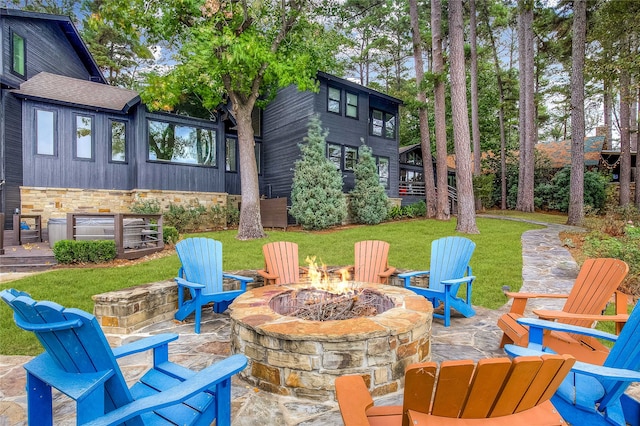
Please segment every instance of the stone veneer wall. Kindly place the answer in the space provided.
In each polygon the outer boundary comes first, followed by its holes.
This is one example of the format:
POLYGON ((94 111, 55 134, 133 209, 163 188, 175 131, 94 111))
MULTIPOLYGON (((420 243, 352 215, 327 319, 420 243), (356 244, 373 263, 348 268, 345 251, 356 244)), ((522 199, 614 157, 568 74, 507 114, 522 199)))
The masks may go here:
POLYGON ((208 208, 215 205, 227 206, 227 193, 154 190, 145 190, 137 189, 128 191, 66 188, 21 187, 21 214, 41 214, 43 227, 47 224, 48 218, 66 218, 66 213, 130 213, 129 207, 136 201, 145 201, 156 200, 160 205, 161 210, 168 209, 169 204, 178 204, 182 205, 196 202, 208 208))

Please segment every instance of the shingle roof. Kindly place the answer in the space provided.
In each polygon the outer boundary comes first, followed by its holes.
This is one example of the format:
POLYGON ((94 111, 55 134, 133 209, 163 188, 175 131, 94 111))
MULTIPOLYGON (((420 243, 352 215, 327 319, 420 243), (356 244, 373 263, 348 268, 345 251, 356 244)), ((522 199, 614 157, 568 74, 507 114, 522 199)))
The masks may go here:
MULTIPOLYGON (((535 148, 540 152, 544 153, 550 159, 552 168, 562 168, 571 165, 571 140, 563 140, 565 141, 549 142, 536 144, 535 148)), ((602 135, 584 138, 584 160, 585 166, 593 166, 598 165, 605 138, 606 137, 602 135)))
POLYGON ((104 84, 41 72, 20 85, 20 89, 10 91, 20 97, 35 99, 94 109, 120 112, 125 113, 134 105, 141 101, 138 94, 134 91, 104 84))

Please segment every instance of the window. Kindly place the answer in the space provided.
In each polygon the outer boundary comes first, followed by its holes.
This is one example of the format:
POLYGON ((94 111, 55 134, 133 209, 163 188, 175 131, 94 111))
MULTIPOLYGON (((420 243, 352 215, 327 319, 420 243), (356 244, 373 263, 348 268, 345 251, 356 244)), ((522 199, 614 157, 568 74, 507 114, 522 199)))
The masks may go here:
POLYGON ((26 77, 26 43, 24 38, 15 32, 11 32, 11 38, 12 42, 11 47, 12 62, 11 71, 15 74, 22 77, 26 77))
POLYGON ((377 157, 378 172, 380 184, 387 188, 389 187, 389 158, 383 157, 377 157))
POLYGON ((352 118, 358 118, 358 95, 354 93, 346 92, 346 109, 345 116, 352 118))
POLYGON ((237 172, 237 140, 233 138, 227 138, 226 141, 226 163, 225 161, 226 167, 226 171, 233 172, 237 172))
POLYGON ((187 125, 169 123, 151 120, 148 122, 149 144, 149 160, 164 161, 176 163, 210 166, 217 166, 216 147, 216 131, 187 125))
POLYGON ((55 155, 56 143, 56 115, 54 111, 36 110, 36 153, 43 155, 55 155))
POLYGON ((332 113, 341 114, 341 90, 333 87, 328 87, 328 102, 327 111, 332 113))
POLYGON ((342 150, 340 145, 331 144, 327 144, 327 157, 331 163, 333 163, 338 170, 342 169, 341 168, 342 160, 342 150))
POLYGON ((422 160, 421 153, 419 153, 415 151, 412 151, 407 154, 407 164, 418 165, 422 165, 422 160))
POLYGON ((254 145, 254 149, 256 161, 257 168, 258 174, 261 174, 261 143, 256 142, 254 145))
POLYGON ((110 120, 110 128, 111 134, 110 138, 111 144, 111 162, 127 162, 126 154, 126 150, 127 146, 126 141, 126 122, 110 120))
POLYGON ((344 165, 344 170, 348 170, 351 171, 355 170, 356 165, 357 161, 357 149, 352 147, 345 146, 344 165))
POLYGON ((76 115, 76 129, 75 133, 76 137, 75 144, 75 158, 80 159, 93 159, 93 121, 92 116, 76 115))
POLYGON ((396 118, 394 114, 389 113, 374 109, 372 109, 370 113, 370 133, 375 136, 383 137, 389 139, 396 139, 396 118))

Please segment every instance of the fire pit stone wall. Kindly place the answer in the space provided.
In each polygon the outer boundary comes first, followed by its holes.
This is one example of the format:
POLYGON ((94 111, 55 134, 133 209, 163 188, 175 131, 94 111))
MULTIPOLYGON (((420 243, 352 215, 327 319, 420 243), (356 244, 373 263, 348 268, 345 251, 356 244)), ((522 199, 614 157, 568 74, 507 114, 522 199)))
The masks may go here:
POLYGON ((309 286, 305 284, 262 287, 250 290, 236 299, 231 307, 232 341, 232 352, 245 354, 249 359, 249 366, 239 374, 247 381, 262 390, 283 395, 322 400, 335 398, 334 382, 336 377, 352 374, 362 375, 374 396, 395 392, 400 388, 406 366, 413 363, 428 361, 431 357, 430 346, 432 306, 425 298, 403 288, 373 284, 359 283, 359 285, 374 288, 393 299, 395 306, 383 313, 374 316, 332 321, 310 321, 278 314, 269 307, 269 302, 272 298, 290 290, 309 286))

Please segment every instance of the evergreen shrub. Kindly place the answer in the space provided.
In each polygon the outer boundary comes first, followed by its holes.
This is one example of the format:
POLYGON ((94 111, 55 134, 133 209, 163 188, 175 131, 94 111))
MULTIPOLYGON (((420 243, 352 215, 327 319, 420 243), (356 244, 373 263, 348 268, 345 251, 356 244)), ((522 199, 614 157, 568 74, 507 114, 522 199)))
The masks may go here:
POLYGON ((116 250, 115 241, 111 240, 93 240, 89 241, 81 240, 60 240, 54 244, 53 251, 54 256, 57 262, 61 264, 90 263, 103 263, 115 259, 116 255, 116 250))
POLYGON ((354 171, 355 181, 354 189, 350 193, 349 206, 352 220, 357 223, 373 225, 378 224, 387 218, 389 209, 389 201, 385 190, 380 181, 375 160, 369 147, 363 144, 358 150, 359 158, 354 171))

